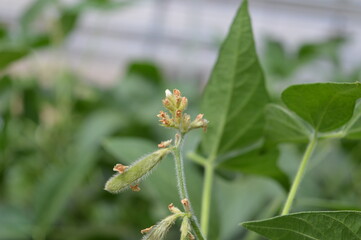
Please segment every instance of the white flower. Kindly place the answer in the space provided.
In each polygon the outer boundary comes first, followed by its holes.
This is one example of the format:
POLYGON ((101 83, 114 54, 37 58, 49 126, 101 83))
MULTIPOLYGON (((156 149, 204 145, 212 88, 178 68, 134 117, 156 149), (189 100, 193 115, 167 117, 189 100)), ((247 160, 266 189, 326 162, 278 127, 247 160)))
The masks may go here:
POLYGON ((166 97, 170 97, 172 94, 172 92, 168 89, 166 89, 165 92, 166 97))

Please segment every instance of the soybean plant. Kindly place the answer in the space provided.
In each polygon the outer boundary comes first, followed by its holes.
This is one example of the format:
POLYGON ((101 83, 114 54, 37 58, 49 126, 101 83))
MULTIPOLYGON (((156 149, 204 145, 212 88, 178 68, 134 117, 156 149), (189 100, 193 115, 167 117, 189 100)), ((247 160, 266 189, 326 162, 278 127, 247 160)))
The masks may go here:
POLYGON ((161 142, 158 146, 160 149, 139 159, 129 166, 125 166, 121 164, 116 164, 113 169, 117 173, 107 181, 104 189, 112 193, 118 193, 129 188, 134 191, 140 191, 139 184, 156 166, 165 156, 171 153, 174 157, 180 202, 183 204, 183 211, 173 205, 173 203, 169 204, 168 208, 172 214, 162 220, 157 224, 148 228, 141 230, 144 235, 143 240, 159 240, 163 239, 167 232, 177 219, 182 219, 180 240, 191 240, 196 238, 201 240, 205 239, 201 232, 198 221, 192 209, 191 201, 188 196, 183 164, 182 147, 185 135, 190 131, 194 129, 201 128, 206 131, 209 122, 203 118, 203 114, 199 114, 192 121, 190 115, 184 112, 187 107, 188 101, 186 97, 182 96, 180 90, 174 89, 172 93, 168 88, 165 92, 166 96, 163 100, 163 104, 167 112, 162 111, 157 115, 160 119, 161 126, 168 128, 174 128, 177 132, 174 138, 161 142))

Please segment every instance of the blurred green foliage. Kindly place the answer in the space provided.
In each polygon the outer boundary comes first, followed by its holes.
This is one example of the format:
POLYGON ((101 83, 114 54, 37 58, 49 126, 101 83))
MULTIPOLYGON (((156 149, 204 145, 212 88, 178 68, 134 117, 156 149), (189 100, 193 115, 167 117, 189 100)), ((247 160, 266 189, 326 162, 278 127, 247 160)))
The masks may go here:
MULTIPOLYGON (((190 100, 189 112, 195 114, 200 98, 200 91, 198 82, 168 82, 158 65, 148 61, 137 61, 130 63, 125 75, 114 86, 101 88, 85 82, 69 70, 54 78, 52 82, 44 84, 35 76, 20 77, 6 71, 12 64, 43 48, 60 46, 75 29, 82 14, 89 9, 110 10, 130 3, 107 0, 83 0, 74 5, 63 5, 54 0, 37 0, 23 14, 20 20, 20 30, 15 31, 0 23, 0 236, 0 240, 23 239, 67 239, 72 240, 141 239, 140 229, 150 226, 167 214, 167 204, 178 202, 173 161, 163 161, 153 175, 141 186, 142 192, 113 195, 103 191, 104 183, 113 174, 112 167, 120 160, 124 163, 131 162, 145 153, 153 151, 157 143, 170 136, 157 125, 156 113, 161 109, 161 99, 165 88, 178 87, 190 100), (55 8, 58 14, 54 21, 42 30, 34 27, 46 8, 55 8)), ((361 205, 361 175, 360 166, 361 162, 360 141, 347 140, 335 141, 320 145, 321 149, 306 179, 297 206, 302 209, 359 209, 361 205), (327 158, 329 164, 320 166, 319 162, 327 158)), ((247 235, 238 225, 241 221, 268 217, 276 214, 280 206, 280 201, 284 196, 283 189, 272 180, 243 174, 235 175, 220 171, 215 181, 215 186, 211 233, 212 239, 258 239, 253 234, 247 235)), ((291 79, 300 68, 324 56, 332 61, 338 68, 333 81, 353 81, 360 78, 360 70, 356 69, 348 75, 343 72, 339 49, 345 42, 343 38, 335 38, 322 43, 308 44, 300 47, 295 54, 289 54, 279 41, 267 41, 264 61, 271 85, 276 83, 275 79, 291 79)), ((196 212, 199 217, 203 174, 202 169, 187 160, 186 171, 191 198, 196 212)), ((290 175, 294 174, 303 144, 296 147, 282 144, 279 165, 290 175)), ((193 151, 200 138, 199 133, 191 133, 185 147, 186 152, 193 151)), ((167 238, 174 239, 179 232, 175 229, 167 238)), ((252 159, 261 157, 251 152, 252 159)), ((238 166, 244 170, 246 166, 238 166)))
POLYGON ((342 47, 346 42, 345 37, 340 36, 336 36, 319 42, 312 42, 303 44, 293 50, 289 50, 282 42, 271 38, 266 38, 265 43, 265 55, 264 60, 266 68, 270 77, 276 78, 280 80, 285 80, 293 76, 295 72, 306 65, 321 59, 331 62, 334 66, 338 66, 341 64, 340 59, 340 51, 342 47))
MULTIPOLYGON (((1 80, 2 84, 1 93, 1 160, 1 203, 4 208, 13 207, 18 211, 9 211, 17 217, 29 223, 28 232, 19 232, 16 228, 13 233, 15 238, 19 233, 21 238, 32 236, 36 239, 41 239, 53 229, 54 224, 69 228, 77 226, 81 221, 74 225, 74 220, 92 218, 93 214, 105 214, 104 216, 113 218, 112 225, 122 220, 131 225, 125 229, 132 230, 130 216, 140 214, 149 215, 147 207, 145 212, 124 214, 122 209, 119 213, 109 216, 102 211, 112 212, 112 208, 119 205, 110 203, 118 200, 118 196, 110 196, 102 191, 105 175, 109 177, 114 160, 102 151, 101 143, 106 136, 117 134, 123 136, 129 135, 157 139, 157 130, 153 131, 151 126, 145 122, 135 118, 132 112, 120 106, 129 104, 121 99, 117 99, 119 88, 113 88, 109 90, 102 90, 82 84, 71 76, 58 82, 56 87, 43 87, 36 80, 28 79, 13 79, 6 75, 1 80)), ((112 233, 111 225, 105 224, 99 231, 114 237, 121 235, 121 231, 112 233)), ((148 205, 147 200, 134 195, 135 201, 148 205)), ((2 225, 0 231, 1 238, 6 239, 12 235, 1 235, 3 230, 7 230, 6 225, 2 225)), ((146 91, 154 96, 160 95, 154 88, 146 91)), ((92 224, 85 220, 84 229, 92 229, 92 224)), ((95 215, 93 221, 108 222, 99 219, 95 215)), ((142 97, 143 93, 139 92, 134 97, 142 97)), ((5 217, 3 221, 11 218, 5 217)), ((53 233, 60 238, 58 233, 53 233)))
POLYGON ((344 50, 346 46, 351 40, 349 36, 341 34, 337 34, 315 42, 306 42, 294 47, 287 46, 283 41, 269 37, 265 37, 263 45, 263 51, 261 55, 261 59, 267 76, 269 92, 272 98, 277 98, 285 87, 295 83, 308 82, 351 82, 360 81, 361 77, 361 61, 357 60, 356 64, 351 64, 355 66, 350 67, 351 63, 345 62, 344 50))

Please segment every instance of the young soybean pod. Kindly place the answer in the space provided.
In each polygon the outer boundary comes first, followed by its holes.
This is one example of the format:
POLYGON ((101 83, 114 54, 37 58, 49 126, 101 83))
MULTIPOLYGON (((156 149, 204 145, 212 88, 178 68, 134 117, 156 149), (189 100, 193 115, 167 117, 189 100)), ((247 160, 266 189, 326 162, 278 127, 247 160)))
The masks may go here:
POLYGON ((148 175, 151 171, 160 161, 164 157, 171 151, 167 148, 161 149, 154 152, 141 158, 130 166, 125 168, 122 172, 116 174, 108 180, 105 186, 105 190, 112 193, 118 193, 130 187, 134 190, 134 186, 136 187, 136 191, 141 189, 136 186, 144 177, 148 175))
POLYGON ((162 240, 166 237, 165 236, 171 227, 175 222, 178 218, 184 217, 185 213, 179 212, 181 213, 177 213, 170 215, 169 216, 165 218, 152 228, 149 233, 142 238, 142 240, 162 240))

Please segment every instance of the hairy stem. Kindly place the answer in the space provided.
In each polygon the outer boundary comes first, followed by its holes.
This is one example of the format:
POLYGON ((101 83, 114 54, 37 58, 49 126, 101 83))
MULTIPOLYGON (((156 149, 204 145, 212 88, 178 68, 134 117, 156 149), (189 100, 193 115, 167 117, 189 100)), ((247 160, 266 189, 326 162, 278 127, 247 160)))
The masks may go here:
POLYGON ((201 228, 206 237, 208 234, 208 230, 209 224, 211 203, 212 189, 213 180, 214 172, 213 162, 210 161, 209 160, 205 166, 205 174, 203 188, 202 200, 201 221, 201 228))
POLYGON ((289 213, 293 202, 300 184, 304 175, 307 165, 308 162, 314 150, 317 143, 317 132, 315 132, 312 137, 308 145, 304 154, 300 165, 295 178, 283 209, 281 215, 285 215, 289 213))
POLYGON ((207 237, 209 228, 210 211, 211 207, 212 188, 214 175, 214 157, 210 157, 209 159, 206 159, 199 155, 195 153, 191 153, 187 155, 189 156, 188 157, 195 162, 201 165, 205 168, 205 174, 203 186, 202 200, 201 219, 201 228, 203 233, 205 237, 207 237))
POLYGON ((173 154, 174 156, 176 169, 177 177, 178 188, 180 197, 181 200, 186 199, 188 199, 189 203, 189 209, 188 211, 185 207, 185 211, 190 212, 191 214, 190 222, 196 236, 198 240, 205 240, 201 232, 198 221, 192 209, 192 206, 190 201, 188 195, 186 184, 185 174, 184 173, 183 160, 182 156, 181 151, 183 140, 183 136, 181 136, 181 138, 179 142, 173 149, 173 154))

